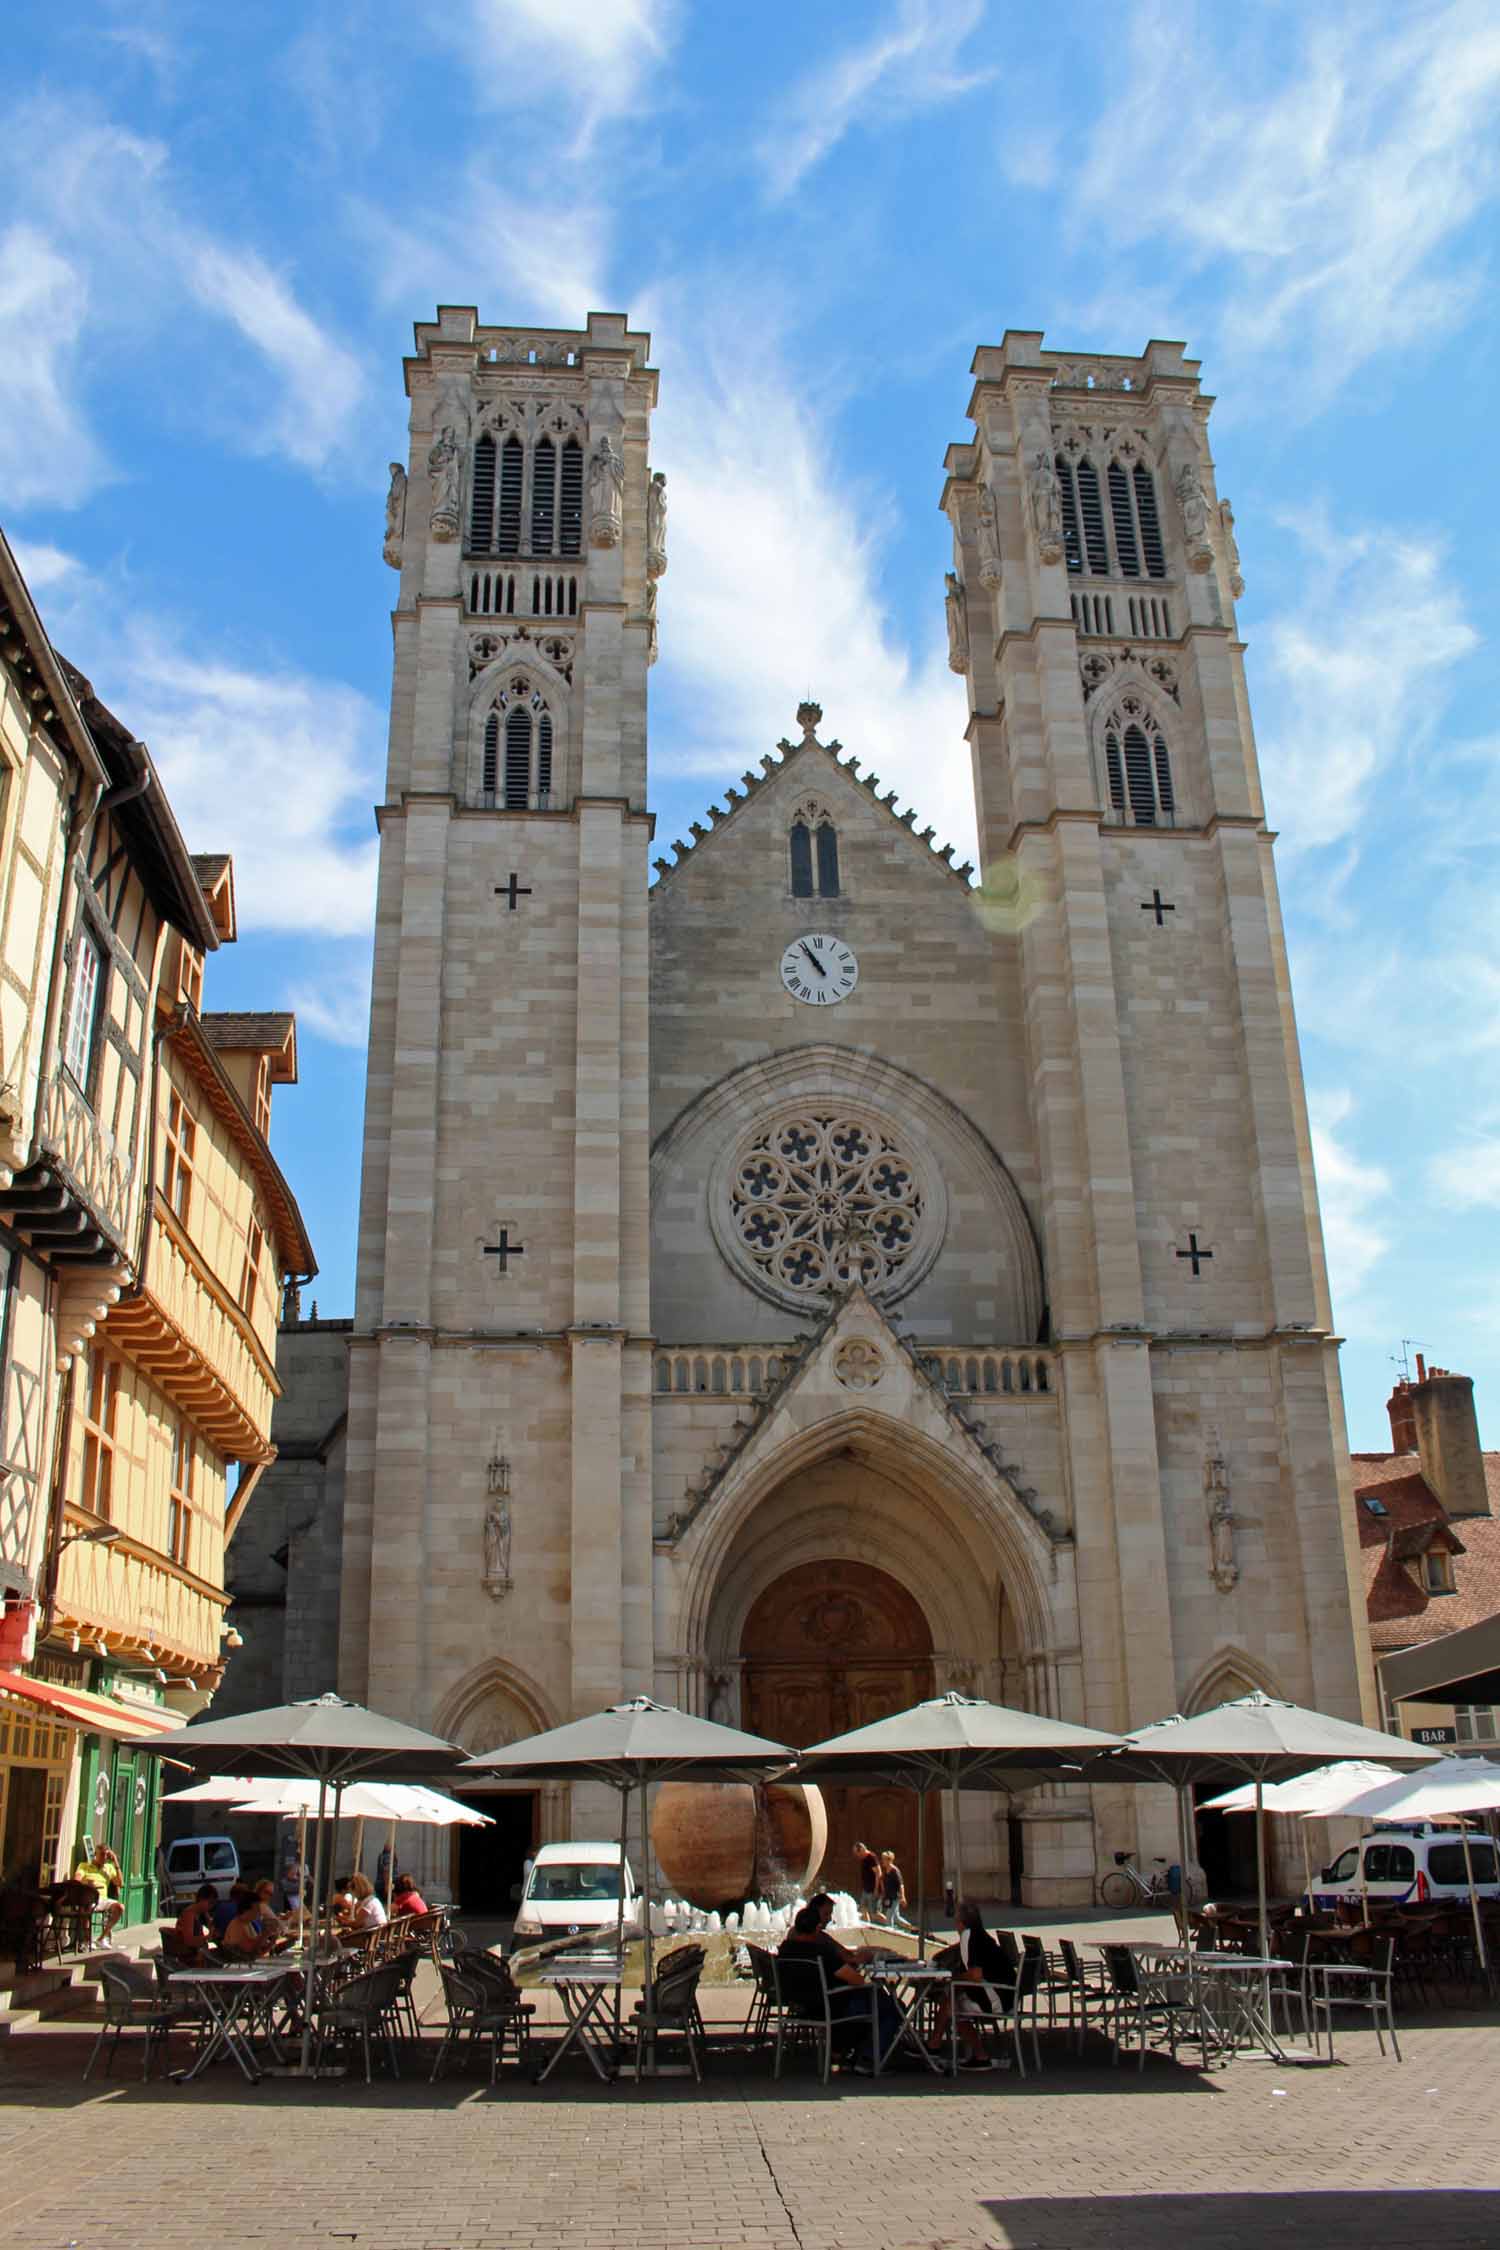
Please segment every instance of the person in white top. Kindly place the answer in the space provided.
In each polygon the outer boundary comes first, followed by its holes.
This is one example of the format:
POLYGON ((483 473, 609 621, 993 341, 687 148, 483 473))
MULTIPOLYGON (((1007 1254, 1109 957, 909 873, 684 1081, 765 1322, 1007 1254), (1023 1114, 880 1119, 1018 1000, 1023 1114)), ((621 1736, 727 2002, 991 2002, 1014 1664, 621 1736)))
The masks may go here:
POLYGON ((370 1930, 383 1926, 387 1920, 386 1908, 368 1878, 359 1872, 352 1879, 350 1888, 354 1903, 348 1926, 357 1930, 370 1930))

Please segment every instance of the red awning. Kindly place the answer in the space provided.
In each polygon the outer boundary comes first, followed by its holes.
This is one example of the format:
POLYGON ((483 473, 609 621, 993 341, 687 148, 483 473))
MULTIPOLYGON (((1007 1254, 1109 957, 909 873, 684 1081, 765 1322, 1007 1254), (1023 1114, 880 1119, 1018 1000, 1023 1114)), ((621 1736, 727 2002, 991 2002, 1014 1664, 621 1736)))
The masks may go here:
POLYGON ((113 1698, 76 1688, 66 1688, 22 1674, 0 1669, 0 1692, 28 1700, 45 1708, 51 1716, 63 1722, 123 1740, 136 1740, 175 1730, 183 1724, 180 1714, 147 1706, 129 1706, 113 1698))

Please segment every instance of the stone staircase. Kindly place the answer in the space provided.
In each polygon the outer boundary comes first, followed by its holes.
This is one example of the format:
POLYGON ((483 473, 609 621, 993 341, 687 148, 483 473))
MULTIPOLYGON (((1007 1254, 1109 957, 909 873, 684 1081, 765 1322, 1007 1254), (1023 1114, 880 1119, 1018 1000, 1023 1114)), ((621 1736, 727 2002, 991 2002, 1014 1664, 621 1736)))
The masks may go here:
POLYGON ((134 1948, 119 1948, 104 1954, 92 1952, 49 1962, 18 1977, 13 1963, 0 1960, 0 2042, 59 2018, 75 2016, 87 2021, 100 1999, 98 1961, 134 1959, 134 1948))

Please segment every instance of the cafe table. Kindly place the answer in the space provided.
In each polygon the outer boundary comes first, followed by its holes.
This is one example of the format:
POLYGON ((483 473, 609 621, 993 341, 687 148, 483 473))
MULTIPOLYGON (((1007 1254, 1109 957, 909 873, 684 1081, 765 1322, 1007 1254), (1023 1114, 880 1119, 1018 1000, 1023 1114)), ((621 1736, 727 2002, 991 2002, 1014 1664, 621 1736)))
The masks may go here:
POLYGON ((277 1990, 298 1967, 291 1958, 232 1967, 218 1966, 172 1970, 166 1979, 169 1990, 179 1990, 197 2000, 207 2017, 209 2031, 190 2067, 172 2075, 182 2084, 196 2079, 221 2052, 231 2055, 248 2081, 256 2084, 262 2075, 250 2043, 258 2022, 269 2036, 269 2008, 277 1990))
POLYGON ((934 2003, 945 1996, 952 2000, 953 1971, 929 1961, 908 1960, 898 1956, 880 1955, 860 1965, 871 1991, 872 2061, 876 2074, 882 2073, 899 2049, 906 2048, 915 2053, 935 2076, 957 2070, 957 2012, 950 2005, 946 2057, 933 2054, 921 2036, 921 2026, 934 2003), (898 2028, 882 2049, 879 2039, 877 1994, 886 1991, 899 2018, 898 2028))
POLYGON ((614 2076, 615 2030, 606 2010, 612 1995, 616 2022, 623 1973, 618 1955, 591 1959, 577 1958, 563 1965, 545 1967, 536 1974, 535 1983, 557 1991, 568 2020, 567 2031, 541 2068, 532 2075, 534 2084, 547 2080, 570 2050, 581 2050, 599 2079, 607 2084, 614 2076))
POLYGON ((1297 1973, 1297 1964, 1287 1959, 1228 1952, 1183 1950, 1174 1955, 1158 1953, 1157 1967, 1170 1973, 1185 1973, 1192 1986, 1205 2034, 1205 2053, 1210 2042, 1226 2055, 1257 2048, 1278 2063, 1291 2059, 1275 2030, 1272 2013, 1272 1979, 1297 1973))

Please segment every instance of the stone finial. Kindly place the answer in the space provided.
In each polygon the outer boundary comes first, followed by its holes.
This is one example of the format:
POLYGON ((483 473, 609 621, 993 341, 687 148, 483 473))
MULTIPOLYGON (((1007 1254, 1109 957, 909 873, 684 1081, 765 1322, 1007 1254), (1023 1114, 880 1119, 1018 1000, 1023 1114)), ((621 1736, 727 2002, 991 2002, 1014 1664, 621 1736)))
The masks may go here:
POLYGON ((652 862, 653 866, 660 874, 665 875, 670 872, 672 863, 661 857, 655 857, 652 862))
POLYGON ((813 701, 809 700, 799 704, 796 715, 798 724, 801 728, 804 742, 816 741, 816 730, 823 717, 822 707, 813 701))
POLYGON ((751 771, 747 771, 740 777, 747 793, 752 791, 760 785, 760 778, 751 771))
POLYGON ((778 761, 775 756, 770 753, 762 754, 761 762, 764 772, 769 776, 777 770, 778 761))
POLYGON ((956 873, 961 880, 967 881, 972 875, 974 871, 972 863, 966 861, 957 868, 956 873))
POLYGON ((702 840, 708 832, 700 822, 695 820, 689 823, 691 833, 695 843, 702 840))
POLYGON ((938 856, 951 866, 954 848, 952 844, 948 843, 940 849, 938 856))

